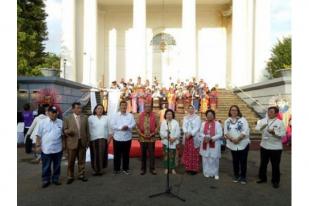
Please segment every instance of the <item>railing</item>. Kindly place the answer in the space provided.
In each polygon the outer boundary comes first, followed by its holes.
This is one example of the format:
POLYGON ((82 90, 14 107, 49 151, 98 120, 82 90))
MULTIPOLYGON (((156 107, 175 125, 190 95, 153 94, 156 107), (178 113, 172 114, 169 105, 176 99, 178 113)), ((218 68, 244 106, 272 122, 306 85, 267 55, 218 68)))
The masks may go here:
POLYGON ((249 95, 239 87, 231 83, 230 82, 230 86, 233 88, 236 88, 237 89, 243 94, 250 99, 259 106, 260 106, 261 109, 262 107, 262 112, 266 112, 267 110, 267 108, 260 103, 259 104, 258 100, 254 99, 253 97, 249 95))

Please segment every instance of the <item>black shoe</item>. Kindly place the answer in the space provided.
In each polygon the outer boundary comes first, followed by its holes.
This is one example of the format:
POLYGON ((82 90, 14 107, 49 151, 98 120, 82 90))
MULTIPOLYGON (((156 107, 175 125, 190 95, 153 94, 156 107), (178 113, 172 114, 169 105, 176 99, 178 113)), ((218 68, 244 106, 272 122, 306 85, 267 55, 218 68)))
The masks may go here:
POLYGON ((87 182, 89 180, 84 176, 80 176, 78 179, 84 182, 87 182))
POLYGON ((141 170, 140 175, 145 175, 146 173, 146 171, 145 170, 141 170))
POLYGON ((278 187, 279 189, 279 183, 273 183, 273 188, 277 189, 278 187))
POLYGON ((43 182, 42 187, 43 188, 45 188, 49 186, 50 184, 49 180, 48 182, 43 182))
POLYGON ((150 173, 153 175, 157 175, 157 172, 155 170, 151 170, 150 173))
POLYGON ((257 184, 266 183, 267 181, 268 180, 264 180, 260 179, 256 181, 257 184))
POLYGON ((73 178, 69 178, 67 181, 67 184, 69 184, 73 183, 74 179, 73 178))
POLYGON ((118 171, 114 170, 113 173, 114 176, 118 175, 119 173, 120 175, 120 171, 118 171))
POLYGON ((62 184, 60 181, 53 181, 53 184, 58 186, 62 184))

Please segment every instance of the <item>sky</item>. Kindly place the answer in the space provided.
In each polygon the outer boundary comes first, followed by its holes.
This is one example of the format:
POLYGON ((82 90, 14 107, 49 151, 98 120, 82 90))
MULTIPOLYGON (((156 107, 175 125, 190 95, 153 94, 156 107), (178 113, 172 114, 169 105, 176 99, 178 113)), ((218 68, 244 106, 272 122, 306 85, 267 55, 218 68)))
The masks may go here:
MULTIPOLYGON (((278 39, 282 39, 283 36, 287 36, 291 34, 291 0, 271 0, 271 41, 273 46, 278 40, 278 39)), ((46 4, 46 11, 48 15, 47 20, 46 18, 48 30, 48 39, 45 43, 46 48, 45 51, 60 54, 61 40, 61 0, 45 0, 46 4)))

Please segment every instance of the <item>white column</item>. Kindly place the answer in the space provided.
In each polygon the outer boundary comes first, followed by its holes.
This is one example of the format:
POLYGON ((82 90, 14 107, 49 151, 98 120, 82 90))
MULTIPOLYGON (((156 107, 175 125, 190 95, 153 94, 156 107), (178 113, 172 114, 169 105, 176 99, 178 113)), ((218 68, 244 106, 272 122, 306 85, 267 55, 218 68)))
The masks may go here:
POLYGON ((109 31, 108 40, 109 41, 108 46, 109 44, 108 53, 108 80, 107 85, 110 86, 112 82, 117 80, 117 32, 115 28, 113 28, 113 29, 109 31))
POLYGON ((271 44, 271 36, 270 32, 271 28, 271 21, 270 17, 271 11, 271 1, 267 0, 254 0, 255 2, 255 32, 254 37, 255 35, 254 44, 254 71, 253 69, 254 75, 254 83, 259 82, 263 79, 267 61, 270 56, 271 44))
POLYGON ((97 87, 97 31, 97 0, 84 0, 84 46, 83 77, 83 83, 86 84, 97 87))
POLYGON ((75 19, 76 7, 75 0, 64 0, 66 1, 62 1, 62 21, 61 54, 61 77, 67 79, 74 81, 76 81, 76 68, 75 47, 75 26, 76 24, 75 19))
POLYGON ((231 79, 233 85, 240 86, 246 85, 252 83, 252 77, 251 73, 252 69, 252 64, 251 66, 249 61, 250 53, 250 48, 248 45, 248 8, 247 1, 241 0, 233 0, 233 4, 232 9, 233 9, 232 18, 232 70, 231 74, 232 78, 231 79))
POLYGON ((186 79, 191 79, 194 75, 194 78, 197 74, 196 69, 197 71, 196 62, 196 0, 183 0, 182 3, 182 56, 183 66, 181 69, 181 73, 182 73, 181 77, 183 81, 186 79))
POLYGON ((136 77, 141 76, 143 81, 145 80, 146 76, 146 23, 146 0, 133 0, 133 27, 134 39, 135 51, 134 49, 135 55, 134 60, 135 69, 135 73, 136 77))

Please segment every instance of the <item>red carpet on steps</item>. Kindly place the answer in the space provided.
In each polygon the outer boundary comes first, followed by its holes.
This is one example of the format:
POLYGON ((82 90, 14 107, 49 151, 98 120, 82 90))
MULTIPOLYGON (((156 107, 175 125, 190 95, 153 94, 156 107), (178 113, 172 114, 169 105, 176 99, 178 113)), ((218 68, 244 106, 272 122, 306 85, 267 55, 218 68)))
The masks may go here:
MULTIPOLYGON (((130 153, 130 157, 141 157, 140 144, 138 140, 132 140, 130 153)), ((155 157, 162 157, 163 155, 163 146, 161 142, 162 141, 156 141, 155 146, 155 157)), ((110 145, 109 143, 108 152, 109 154, 113 154, 113 141, 111 141, 110 145)))

